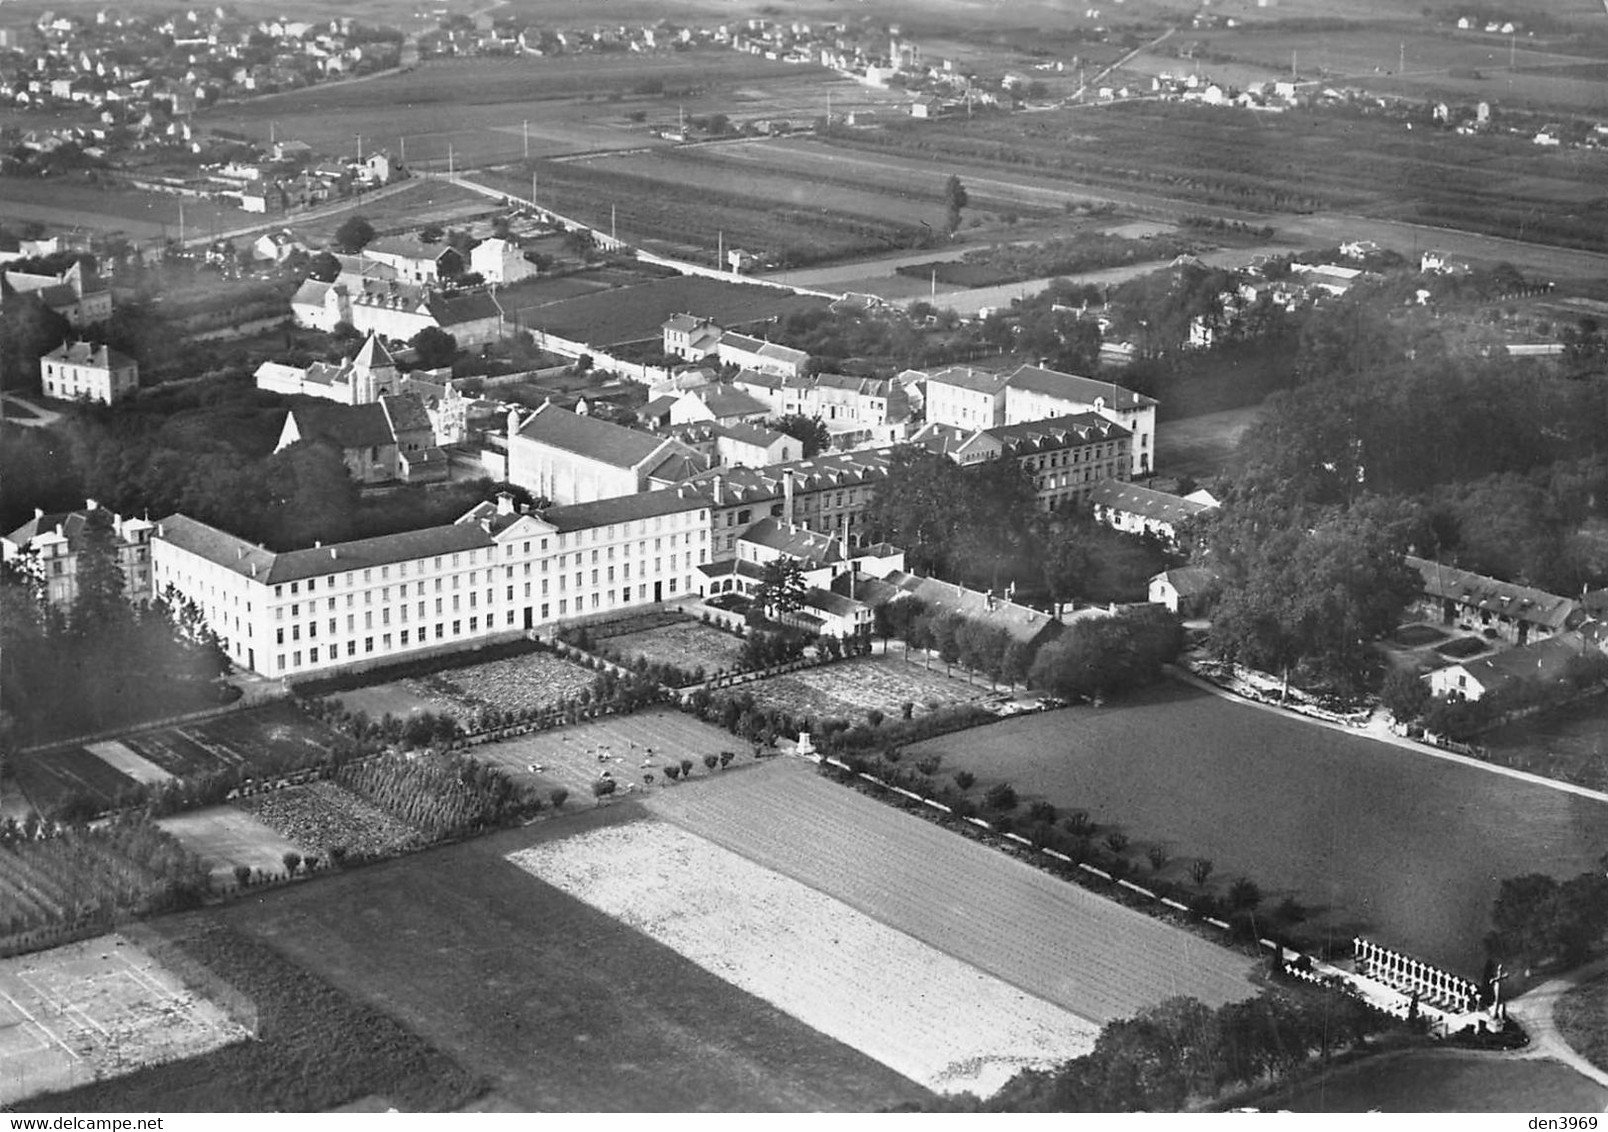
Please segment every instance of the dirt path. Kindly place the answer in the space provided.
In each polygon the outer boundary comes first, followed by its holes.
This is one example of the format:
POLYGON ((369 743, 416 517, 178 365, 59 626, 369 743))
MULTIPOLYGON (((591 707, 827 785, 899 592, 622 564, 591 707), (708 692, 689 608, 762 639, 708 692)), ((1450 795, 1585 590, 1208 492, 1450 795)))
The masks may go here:
POLYGON ((1531 1058, 1551 1058, 1564 1063, 1597 1083, 1608 1086, 1608 1073, 1587 1060, 1568 1043, 1557 1027, 1555 1013, 1558 1001, 1570 990, 1608 971, 1608 956, 1538 985, 1508 1003, 1509 1014, 1519 1020, 1530 1036, 1530 1045, 1520 1056, 1531 1058))

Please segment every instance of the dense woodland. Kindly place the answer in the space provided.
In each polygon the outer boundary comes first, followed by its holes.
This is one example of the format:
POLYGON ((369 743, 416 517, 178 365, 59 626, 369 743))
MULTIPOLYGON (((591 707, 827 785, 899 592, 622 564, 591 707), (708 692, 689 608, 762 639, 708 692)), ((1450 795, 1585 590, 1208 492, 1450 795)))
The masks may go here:
MULTIPOLYGON (((400 486, 362 496, 335 448, 307 441, 273 453, 287 413, 283 397, 255 390, 249 376, 149 390, 116 408, 84 406, 46 429, 0 424, 0 523, 7 531, 29 518, 35 507, 51 510, 81 507, 86 496, 122 514, 160 518, 177 511, 278 550, 376 535, 453 521, 491 492, 490 481, 469 481, 442 488, 400 486)), ((517 498, 530 503, 527 493, 515 489, 517 498)))
POLYGON ((0 659, 0 750, 72 734, 92 733, 143 720, 216 706, 223 696, 216 678, 228 671, 228 660, 193 602, 171 596, 143 606, 132 606, 124 596, 125 579, 117 558, 117 539, 104 510, 90 513, 77 566, 77 598, 67 610, 50 604, 14 569, 0 576, 0 636, 6 644, 0 659))

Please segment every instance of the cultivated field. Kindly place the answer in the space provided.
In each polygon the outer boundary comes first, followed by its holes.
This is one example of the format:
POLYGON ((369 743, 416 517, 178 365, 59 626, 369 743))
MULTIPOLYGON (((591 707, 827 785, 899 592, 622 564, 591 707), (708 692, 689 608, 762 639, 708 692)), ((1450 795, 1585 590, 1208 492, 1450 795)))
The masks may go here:
POLYGON ((870 91, 820 68, 791 66, 728 50, 712 49, 645 56, 627 52, 526 58, 430 59, 411 71, 360 82, 313 87, 269 99, 225 106, 200 117, 206 127, 227 129, 267 141, 270 121, 277 123, 279 138, 292 137, 334 154, 355 149, 355 135, 363 134, 365 149, 387 147, 395 154, 405 148, 409 164, 446 170, 450 143, 457 169, 525 157, 527 135, 530 157, 669 144, 653 136, 650 128, 674 125, 682 108, 691 116, 718 111, 740 121, 761 115, 808 119, 824 111, 828 89, 842 110, 888 102, 890 95, 870 91))
POLYGON ((1027 994, 833 899, 669 824, 649 820, 603 828, 510 854, 511 862, 686 957, 702 968, 935 1091, 992 1094, 1021 1068, 1043 1068, 1091 1050, 1098 1029, 1093 1023, 1027 994))
POLYGON ((772 318, 785 318, 788 314, 824 309, 827 299, 794 295, 778 289, 729 283, 721 280, 689 276, 666 279, 573 299, 519 308, 514 316, 519 326, 543 330, 561 337, 604 346, 661 339, 661 324, 674 314, 695 310, 727 327, 735 328, 772 318))
POLYGON ((341 693, 337 697, 349 711, 365 711, 375 720, 388 713, 401 717, 421 711, 449 712, 462 718, 484 707, 495 707, 505 710, 541 709, 572 698, 591 685, 597 674, 549 653, 532 652, 447 670, 420 677, 411 677, 341 693))
POLYGON ((33 809, 42 814, 55 814, 74 797, 90 798, 100 807, 110 808, 139 789, 136 780, 82 747, 69 747, 43 752, 30 752, 13 756, 11 770, 33 809))
POLYGON ((320 781, 309 785, 255 795, 240 800, 234 805, 295 844, 328 860, 331 849, 338 847, 360 855, 386 855, 417 845, 423 840, 418 830, 334 782, 320 781))
POLYGON ((157 961, 125 937, 114 934, 0 961, 0 1107, 28 1097, 126 1073, 144 1065, 194 1056, 248 1036, 221 1009, 187 989, 157 961))
POLYGON ((1041 999, 1098 1024, 1126 1017, 1171 995, 1190 995, 1212 1005, 1251 996, 1250 960, 1206 942, 1188 932, 1128 908, 828 780, 800 761, 786 761, 690 787, 657 792, 646 804, 656 814, 776 872, 786 875, 1041 999))
POLYGON ((874 708, 890 718, 898 718, 905 702, 914 703, 916 714, 926 713, 935 702, 942 707, 982 699, 993 692, 986 684, 973 684, 945 675, 941 661, 929 669, 918 663, 908 663, 900 656, 863 657, 770 678, 745 687, 762 705, 780 708, 795 716, 840 717, 857 720, 874 708))
MULTIPOLYGON (((379 1010, 385 1011, 491 1086, 497 1106, 516 1111, 867 1110, 919 1100, 929 1095, 910 1081, 697 966, 676 952, 539 880, 505 860, 507 854, 642 816, 635 806, 618 805, 479 839, 308 884, 290 886, 220 910, 223 919, 379 1010)), ((355 1082, 348 1099, 389 1089, 355 1082)))
POLYGON ((705 774, 702 757, 730 750, 745 764, 752 761, 749 746, 722 730, 677 711, 665 709, 612 717, 468 748, 468 753, 477 759, 500 766, 518 783, 544 788, 561 787, 569 791, 576 805, 590 804, 590 785, 607 769, 625 790, 629 785, 645 786, 642 776, 650 773, 660 785, 665 764, 691 758, 699 776, 705 774))
POLYGON ((686 617, 656 628, 613 636, 602 636, 608 632, 608 625, 597 628, 598 639, 611 650, 629 658, 642 657, 651 663, 673 665, 691 672, 702 666, 710 674, 720 669, 739 668, 743 641, 733 634, 686 617))
POLYGON ((1045 797, 1063 810, 1083 807, 1103 829, 1115 826, 1129 835, 1135 861, 1153 844, 1162 844, 1174 859, 1163 875, 1182 879, 1190 859, 1210 857, 1222 884, 1244 874, 1260 884, 1268 907, 1290 893, 1314 911, 1314 924, 1342 941, 1357 931, 1473 977, 1479 972, 1492 902, 1502 879, 1539 870, 1567 877, 1591 868, 1608 845, 1608 807, 1595 801, 1169 684, 1119 703, 1039 714, 916 744, 907 757, 939 752, 946 770, 968 768, 978 776, 977 790, 1008 780, 1025 801, 1045 797))

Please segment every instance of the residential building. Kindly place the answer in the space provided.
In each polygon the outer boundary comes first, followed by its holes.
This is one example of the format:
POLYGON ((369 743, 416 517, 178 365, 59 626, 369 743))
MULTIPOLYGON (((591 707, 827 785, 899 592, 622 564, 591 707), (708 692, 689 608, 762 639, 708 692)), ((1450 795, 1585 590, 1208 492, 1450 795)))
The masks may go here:
POLYGON ((808 360, 806 352, 729 331, 722 334, 716 346, 716 355, 720 363, 758 371, 797 378, 804 374, 808 360))
POLYGON ((1481 657, 1458 662, 1433 671, 1427 677, 1432 695, 1475 701, 1489 695, 1527 685, 1554 684, 1564 679, 1578 659, 1594 651, 1594 647, 1580 632, 1570 631, 1481 657))
POLYGON ((556 504, 577 504, 661 488, 677 482, 657 474, 662 467, 696 454, 679 441, 602 421, 547 404, 520 422, 517 412, 508 414, 508 481, 556 504))
POLYGON ((316 362, 305 368, 270 362, 263 363, 255 373, 256 386, 261 390, 289 395, 313 396, 346 405, 374 403, 383 394, 398 392, 399 380, 394 359, 372 330, 355 356, 338 364, 316 362))
POLYGON ((1029 658, 1041 646, 1060 634, 1063 623, 1045 612, 1022 605, 989 591, 981 591, 931 578, 919 576, 897 569, 886 575, 881 581, 897 588, 901 596, 914 597, 930 610, 952 613, 975 623, 992 626, 1003 630, 1014 644, 1026 650, 1029 658))
POLYGON ((708 558, 709 514, 706 501, 672 489, 521 514, 507 496, 475 508, 452 524, 380 537, 276 553, 177 513, 160 521, 152 539, 153 583, 159 590, 169 585, 193 600, 235 664, 263 675, 294 680, 481 646, 567 621, 608 616, 697 594, 697 567, 708 558))
POLYGON ((486 283, 502 285, 514 283, 539 274, 536 265, 527 260, 518 245, 512 241, 497 237, 493 237, 481 241, 471 249, 468 270, 481 276, 486 283))
POLYGON ((1161 572, 1149 578, 1148 599, 1151 603, 1162 604, 1171 612, 1186 617, 1198 616, 1205 612, 1206 605, 1218 579, 1214 571, 1204 567, 1187 566, 1161 572))
MULTIPOLYGON (((77 599, 77 568, 85 538, 85 529, 99 509, 97 502, 89 499, 82 510, 48 514, 36 507, 33 518, 0 539, 0 554, 7 563, 14 563, 38 584, 40 596, 54 605, 68 607, 77 599)), ((110 518, 110 529, 116 540, 118 560, 125 580, 125 593, 132 603, 143 603, 154 597, 150 559, 150 536, 155 525, 143 519, 123 517, 114 513, 110 518)))
POLYGON ((1037 366, 1022 366, 1007 376, 1004 400, 1005 425, 1068 415, 1093 412, 1121 426, 1132 435, 1130 475, 1146 476, 1154 472, 1154 449, 1157 401, 1109 382, 1064 373, 1037 366))
POLYGON ((713 385, 681 394, 671 405, 669 411, 669 424, 674 425, 707 422, 731 425, 763 421, 769 414, 769 409, 765 402, 752 396, 741 388, 725 385, 713 385))
POLYGON ((928 426, 916 434, 914 441, 935 452, 941 452, 962 465, 972 465, 998 459, 1015 459, 1033 482, 1039 508, 1048 511, 1067 505, 1086 506, 1097 486, 1106 481, 1125 481, 1129 477, 1131 434, 1113 422, 1094 413, 1082 413, 977 431, 953 444, 955 434, 945 426, 928 426))
POLYGON ((680 357, 689 362, 700 362, 716 354, 718 345, 723 333, 721 328, 710 319, 694 316, 690 314, 676 314, 661 325, 664 354, 680 357))
POLYGON ((432 284, 461 275, 465 269, 465 259, 457 249, 444 242, 427 243, 416 235, 379 236, 363 248, 361 253, 364 258, 386 265, 396 272, 398 280, 414 284, 432 284))
POLYGON ((20 294, 34 294, 49 308, 62 316, 75 328, 97 325, 110 319, 113 312, 113 302, 110 288, 80 261, 76 261, 59 275, 0 270, 0 304, 7 289, 20 294))
POLYGON ((1119 531, 1158 538, 1169 544, 1176 543, 1178 526, 1185 521, 1218 506, 1218 500, 1202 489, 1184 497, 1159 491, 1137 484, 1112 480, 1099 483, 1089 495, 1095 519, 1119 531))
POLYGON ((946 425, 972 433, 1006 424, 1006 379, 1003 375, 956 364, 928 374, 924 394, 927 423, 946 425))
POLYGON ((715 422, 698 422, 670 427, 666 433, 710 460, 711 466, 738 467, 762 467, 802 459, 802 442, 784 433, 747 423, 726 425, 715 422))
POLYGON ((42 391, 46 397, 64 400, 86 400, 109 404, 139 388, 138 366, 135 361, 103 345, 95 346, 82 340, 61 345, 39 359, 42 391))
POLYGON ((859 437, 890 444, 902 438, 903 426, 909 417, 910 405, 904 387, 896 381, 831 373, 792 377, 745 369, 733 379, 733 385, 763 402, 772 416, 800 415, 821 421, 836 437, 859 437))
POLYGON ((1561 633, 1578 620, 1578 605, 1574 600, 1446 565, 1409 554, 1405 562, 1420 573, 1424 587, 1410 610, 1423 619, 1472 631, 1487 631, 1513 644, 1522 645, 1561 633))
POLYGON ((865 517, 877 484, 887 477, 890 449, 871 449, 852 452, 819 454, 811 458, 763 468, 720 468, 695 477, 689 484, 706 499, 712 514, 711 560, 718 561, 735 556, 737 538, 755 522, 769 517, 816 532, 845 533, 851 547, 866 543, 865 517))

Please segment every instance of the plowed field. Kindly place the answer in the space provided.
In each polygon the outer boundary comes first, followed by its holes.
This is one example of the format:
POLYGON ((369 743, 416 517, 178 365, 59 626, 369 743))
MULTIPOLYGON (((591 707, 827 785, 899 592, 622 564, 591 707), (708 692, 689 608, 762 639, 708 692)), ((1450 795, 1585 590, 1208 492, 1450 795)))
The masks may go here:
POLYGON ((649 809, 716 843, 814 888, 1023 990, 1098 1024, 1124 1017, 1173 995, 1190 995, 1211 1005, 1251 997, 1250 961, 1180 929, 1127 908, 823 778, 801 762, 780 763, 649 796, 649 809))

